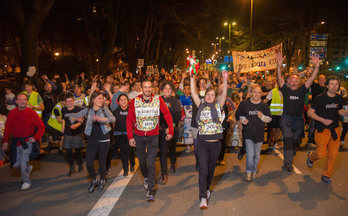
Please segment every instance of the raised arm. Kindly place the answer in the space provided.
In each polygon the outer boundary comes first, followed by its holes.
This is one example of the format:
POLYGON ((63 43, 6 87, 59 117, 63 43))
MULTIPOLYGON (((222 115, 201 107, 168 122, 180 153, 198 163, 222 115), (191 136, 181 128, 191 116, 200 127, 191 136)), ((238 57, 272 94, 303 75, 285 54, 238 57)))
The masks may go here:
POLYGON ((279 51, 276 55, 277 61, 278 62, 277 65, 277 76, 278 86, 279 88, 284 87, 282 86, 286 83, 285 82, 282 76, 282 65, 285 58, 285 55, 283 58, 282 55, 279 51))
POLYGON ((315 55, 312 55, 311 58, 315 65, 315 69, 314 69, 312 74, 310 76, 305 83, 305 87, 308 89, 312 84, 319 71, 319 65, 320 65, 319 61, 319 57, 316 53, 315 55))
POLYGON ((228 85, 227 86, 228 80, 228 73, 225 69, 223 72, 222 70, 223 82, 223 87, 222 94, 219 99, 219 103, 220 107, 223 107, 225 103, 227 95, 228 85))
POLYGON ((190 81, 191 95, 193 102, 196 104, 197 108, 200 104, 200 100, 197 92, 195 81, 195 75, 193 75, 191 74, 190 81))
POLYGON ((239 65, 239 68, 236 75, 236 79, 240 82, 243 83, 244 81, 244 79, 240 77, 241 73, 241 69, 242 69, 241 65, 239 65))

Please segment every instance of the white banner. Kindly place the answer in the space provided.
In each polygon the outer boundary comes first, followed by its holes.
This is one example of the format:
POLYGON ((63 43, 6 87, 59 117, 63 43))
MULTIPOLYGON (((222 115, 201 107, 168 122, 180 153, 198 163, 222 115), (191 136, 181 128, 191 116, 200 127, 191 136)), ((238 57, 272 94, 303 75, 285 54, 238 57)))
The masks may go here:
POLYGON ((277 67, 276 53, 281 52, 282 52, 282 44, 277 45, 265 50, 249 52, 241 52, 233 51, 232 53, 233 57, 234 71, 237 72, 241 66, 241 73, 251 72, 264 71, 270 70, 272 69, 276 69, 277 67))

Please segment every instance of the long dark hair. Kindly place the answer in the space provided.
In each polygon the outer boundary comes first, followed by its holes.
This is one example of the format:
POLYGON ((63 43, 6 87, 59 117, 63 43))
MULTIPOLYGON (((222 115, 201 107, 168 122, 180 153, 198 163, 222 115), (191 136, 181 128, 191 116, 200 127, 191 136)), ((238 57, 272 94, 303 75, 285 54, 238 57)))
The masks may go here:
POLYGON ((94 104, 94 99, 100 95, 102 95, 102 93, 98 92, 93 92, 91 95, 89 100, 90 100, 89 106, 88 107, 89 109, 93 108, 94 104))

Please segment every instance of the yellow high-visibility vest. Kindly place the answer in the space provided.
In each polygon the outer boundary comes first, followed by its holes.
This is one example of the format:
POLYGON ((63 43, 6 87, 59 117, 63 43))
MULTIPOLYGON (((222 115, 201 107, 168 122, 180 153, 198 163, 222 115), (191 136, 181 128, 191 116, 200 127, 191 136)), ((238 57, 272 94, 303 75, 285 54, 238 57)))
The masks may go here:
POLYGON ((278 88, 274 88, 273 90, 272 88, 272 100, 270 106, 270 110, 272 115, 278 115, 278 116, 282 115, 283 111, 283 97, 281 96, 278 88))
POLYGON ((48 125, 57 130, 61 132, 63 132, 62 129, 62 124, 58 122, 57 118, 54 112, 54 110, 58 110, 60 114, 61 118, 62 117, 61 108, 62 110, 61 104, 59 101, 55 106, 52 111, 52 113, 49 120, 48 121, 48 125))

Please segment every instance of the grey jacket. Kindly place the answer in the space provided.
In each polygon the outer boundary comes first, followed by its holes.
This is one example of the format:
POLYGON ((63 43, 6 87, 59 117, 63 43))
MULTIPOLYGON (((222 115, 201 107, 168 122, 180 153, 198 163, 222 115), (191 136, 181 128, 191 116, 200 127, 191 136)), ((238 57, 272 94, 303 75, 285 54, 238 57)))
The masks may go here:
POLYGON ((111 126, 108 124, 116 121, 116 120, 114 116, 111 112, 107 107, 104 107, 95 112, 92 107, 91 109, 87 108, 84 109, 72 116, 73 117, 78 117, 87 116, 87 119, 85 128, 84 133, 89 136, 90 136, 92 129, 93 120, 93 116, 96 115, 100 117, 107 117, 108 119, 108 121, 104 123, 100 123, 103 134, 105 134, 111 131, 111 126))

